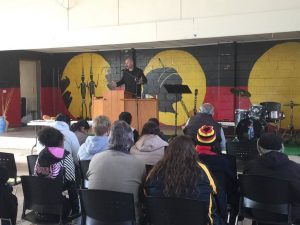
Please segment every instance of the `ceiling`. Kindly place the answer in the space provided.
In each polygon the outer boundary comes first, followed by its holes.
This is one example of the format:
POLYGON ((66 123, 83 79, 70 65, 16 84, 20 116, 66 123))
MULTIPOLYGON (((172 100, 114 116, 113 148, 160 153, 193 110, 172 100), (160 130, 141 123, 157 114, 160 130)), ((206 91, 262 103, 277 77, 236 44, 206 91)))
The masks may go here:
POLYGON ((192 46, 210 45, 215 44, 221 43, 236 42, 240 43, 245 42, 270 41, 281 40, 293 40, 300 39, 300 30, 295 32, 278 33, 266 34, 248 35, 240 36, 226 37, 204 38, 200 39, 198 38, 181 40, 159 41, 155 42, 133 43, 113 45, 103 45, 83 46, 60 48, 36 49, 30 49, 33 51, 48 53, 54 53, 77 52, 86 52, 99 51, 118 50, 134 48, 137 49, 144 49, 167 48, 174 48, 192 46))

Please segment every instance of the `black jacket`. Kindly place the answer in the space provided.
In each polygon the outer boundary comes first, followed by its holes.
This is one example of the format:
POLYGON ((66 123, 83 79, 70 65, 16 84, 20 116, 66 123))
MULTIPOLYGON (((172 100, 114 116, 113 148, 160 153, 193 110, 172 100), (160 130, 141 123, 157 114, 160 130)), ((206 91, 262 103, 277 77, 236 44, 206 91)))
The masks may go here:
POLYGON ((294 198, 297 202, 300 202, 300 165, 288 159, 288 156, 280 152, 272 151, 268 153, 258 157, 258 158, 248 162, 244 170, 244 174, 252 174, 280 178, 288 180, 291 182, 292 190, 294 198))
POLYGON ((141 78, 143 84, 147 83, 147 79, 144 74, 142 70, 136 67, 131 71, 130 71, 127 69, 124 70, 123 73, 121 80, 116 83, 118 87, 119 86, 125 84, 125 91, 133 94, 139 96, 137 97, 141 97, 141 84, 138 82, 141 78))

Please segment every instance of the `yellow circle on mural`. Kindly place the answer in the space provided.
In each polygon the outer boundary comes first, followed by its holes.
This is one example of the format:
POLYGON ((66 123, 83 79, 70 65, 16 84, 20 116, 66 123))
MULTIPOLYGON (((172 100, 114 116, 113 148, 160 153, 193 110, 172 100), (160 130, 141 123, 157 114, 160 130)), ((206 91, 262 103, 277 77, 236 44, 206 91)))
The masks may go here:
MULTIPOLYGON (((281 109, 284 113, 286 117, 281 123, 281 128, 287 128, 290 122, 290 107, 282 105, 287 104, 292 100, 295 103, 300 104, 300 43, 294 42, 285 43, 276 45, 263 54, 255 63, 250 74, 248 85, 248 89, 252 95, 251 98, 251 103, 255 104, 263 102, 277 102, 281 103, 281 109)), ((296 128, 300 128, 300 106, 298 107, 294 107, 294 125, 296 128)))
POLYGON ((103 96, 103 91, 107 89, 107 81, 105 77, 110 67, 109 63, 100 55, 93 53, 84 53, 75 56, 68 62, 63 72, 63 75, 61 79, 69 78, 70 83, 65 92, 70 92, 72 100, 68 108, 69 112, 75 117, 91 118, 91 100, 90 91, 93 87, 94 84, 95 96, 103 96), (91 83, 92 79, 94 82, 93 86, 91 83))
MULTIPOLYGON (((198 89, 198 94, 196 99, 197 103, 196 109, 198 110, 199 106, 203 102, 206 92, 206 80, 205 75, 201 66, 195 57, 189 53, 185 51, 181 50, 166 50, 158 53, 150 60, 145 69, 144 72, 146 76, 153 70, 166 67, 175 69, 182 80, 182 84, 188 85, 191 90, 193 94, 182 94, 182 100, 188 111, 192 110, 194 107, 194 95, 195 89, 198 89)), ((174 113, 168 112, 159 112, 159 119, 161 123, 168 125, 175 125, 174 118, 174 113)), ((186 123, 188 118, 185 112, 184 107, 180 101, 178 101, 178 116, 177 125, 180 126, 186 123)), ((175 102, 171 105, 175 110, 175 102)))

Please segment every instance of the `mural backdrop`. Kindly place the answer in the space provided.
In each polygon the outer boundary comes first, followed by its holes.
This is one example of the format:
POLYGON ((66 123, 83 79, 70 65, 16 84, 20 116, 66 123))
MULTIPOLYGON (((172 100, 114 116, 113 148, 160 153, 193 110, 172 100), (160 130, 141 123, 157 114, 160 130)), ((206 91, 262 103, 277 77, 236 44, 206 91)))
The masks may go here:
MULTIPOLYGON (((175 49, 159 49, 135 50, 136 66, 142 69, 147 77, 148 83, 144 87, 144 93, 159 97, 159 118, 162 124, 174 126, 175 106, 176 101, 175 96, 167 93, 164 84, 187 84, 190 88, 193 94, 184 94, 179 96, 177 100, 178 106, 178 126, 184 125, 196 105, 197 110, 202 102, 210 102, 216 106, 215 119, 222 121, 233 121, 235 109, 248 109, 253 104, 258 104, 262 102, 281 102, 281 109, 285 115, 280 127, 287 128, 290 122, 290 108, 288 104, 291 100, 300 105, 300 42, 276 41, 272 42, 242 43, 232 43, 175 49), (235 96, 230 91, 233 87, 251 92, 251 98, 235 96)), ((14 103, 9 112, 18 112, 7 116, 12 125, 18 125, 20 120, 18 99, 19 95, 19 81, 18 60, 26 58, 40 59, 42 72, 41 83, 41 113, 53 116, 60 112, 67 113, 74 118, 82 117, 91 118, 91 95, 101 96, 110 82, 121 78, 121 71, 124 67, 123 63, 124 57, 133 52, 117 51, 82 53, 40 54, 24 51, 0 52, 0 88, 14 88, 14 103)), ((300 129, 300 106, 294 106, 294 124, 296 128, 300 129)))

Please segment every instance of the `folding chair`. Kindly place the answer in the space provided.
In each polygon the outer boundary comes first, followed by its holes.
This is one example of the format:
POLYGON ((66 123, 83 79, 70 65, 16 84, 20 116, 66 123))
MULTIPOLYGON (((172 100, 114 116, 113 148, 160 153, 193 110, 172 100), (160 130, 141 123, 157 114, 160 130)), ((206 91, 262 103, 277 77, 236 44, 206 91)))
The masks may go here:
POLYGON ((135 225, 135 210, 134 199, 133 194, 102 190, 81 189, 79 191, 80 197, 83 216, 82 217, 82 225, 135 225))
POLYGON ((196 200, 181 198, 156 197, 155 197, 146 197, 146 209, 149 222, 153 225, 208 225, 208 206, 206 203, 196 200))
MULTIPOLYGON (((271 177, 256 175, 239 175, 240 190, 241 194, 240 201, 239 212, 238 216, 244 217, 252 220, 259 223, 274 224, 290 224, 290 213, 291 205, 290 192, 290 188, 289 181, 281 179, 271 177)), ((237 219, 236 222, 237 225, 237 219)))
POLYGON ((236 163, 237 171, 242 173, 247 162, 248 161, 253 159, 257 157, 258 153, 257 149, 257 145, 256 141, 248 141, 244 142, 227 142, 226 144, 226 148, 227 154, 231 155, 236 157, 236 163))
POLYGON ((0 152, 0 166, 1 166, 7 169, 9 178, 10 178, 8 182, 11 185, 17 185, 21 183, 20 179, 21 178, 17 176, 17 169, 15 161, 14 154, 10 153, 8 153, 0 152))
POLYGON ((38 155, 28 155, 27 158, 27 162, 29 175, 33 175, 34 173, 34 169, 36 162, 38 158, 38 155))
POLYGON ((62 224, 63 214, 63 199, 62 192, 63 190, 61 181, 53 179, 35 176, 21 176, 21 179, 24 197, 23 210, 22 215, 22 219, 29 221, 35 224, 47 224, 49 223, 62 224), (39 214, 44 215, 52 215, 44 219, 39 216, 39 214), (26 210, 33 210, 31 211, 26 214, 26 210))
POLYGON ((79 165, 81 180, 81 188, 87 188, 85 183, 88 179, 87 176, 87 172, 89 168, 89 165, 91 160, 79 160, 79 165))

